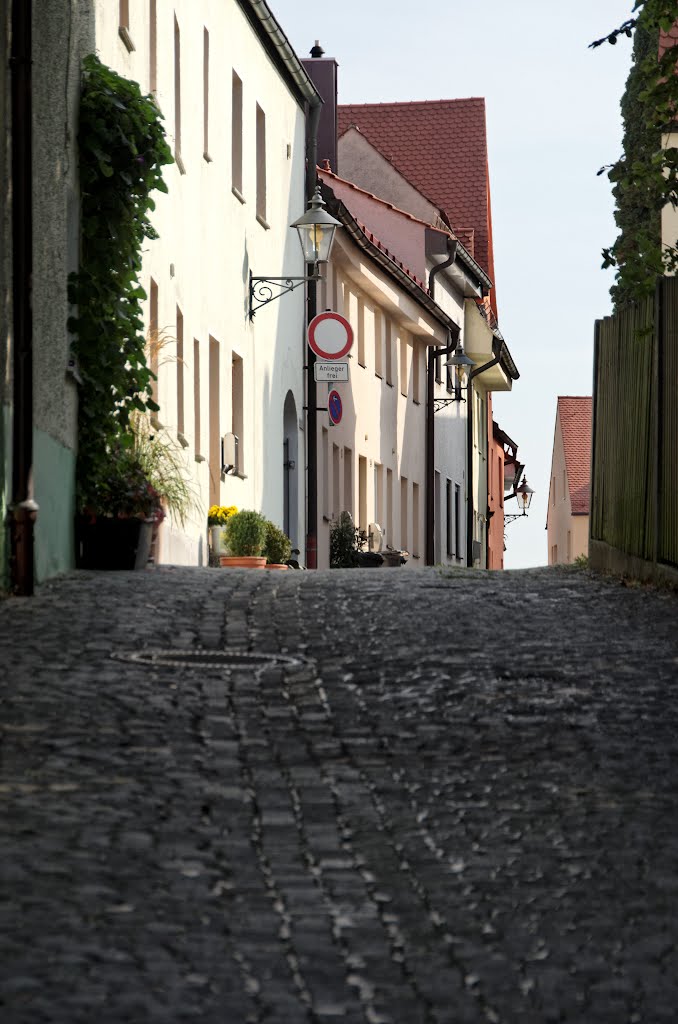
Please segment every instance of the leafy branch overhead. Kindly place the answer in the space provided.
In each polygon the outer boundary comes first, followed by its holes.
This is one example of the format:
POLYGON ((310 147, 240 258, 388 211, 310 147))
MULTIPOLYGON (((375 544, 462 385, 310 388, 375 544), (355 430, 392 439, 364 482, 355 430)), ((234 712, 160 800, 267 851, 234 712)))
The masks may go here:
POLYGON ((151 97, 142 95, 138 85, 109 69, 93 54, 84 60, 79 127, 79 162, 82 212, 80 270, 69 278, 69 299, 77 310, 67 325, 74 334, 73 349, 82 381, 79 394, 78 454, 78 486, 81 508, 96 487, 111 449, 134 443, 129 421, 133 411, 158 410, 152 398, 153 375, 146 361, 142 301, 147 297, 139 282, 143 240, 157 237, 148 215, 154 208, 153 191, 167 192, 161 168, 172 161, 158 109, 151 97))
POLYGON ((662 210, 667 206, 678 207, 678 150, 672 143, 671 133, 676 131, 676 112, 678 108, 678 32, 674 28, 678 21, 678 0, 636 0, 633 16, 607 35, 593 42, 592 49, 607 43, 615 44, 620 36, 634 36, 633 61, 621 105, 624 126, 623 153, 619 160, 598 173, 606 173, 612 184, 616 207, 614 216, 620 233, 613 245, 603 251, 603 267, 617 267, 616 282, 611 291, 616 308, 630 301, 637 301, 653 293, 658 275, 675 273, 678 268, 678 240, 662 243, 661 222, 662 210))

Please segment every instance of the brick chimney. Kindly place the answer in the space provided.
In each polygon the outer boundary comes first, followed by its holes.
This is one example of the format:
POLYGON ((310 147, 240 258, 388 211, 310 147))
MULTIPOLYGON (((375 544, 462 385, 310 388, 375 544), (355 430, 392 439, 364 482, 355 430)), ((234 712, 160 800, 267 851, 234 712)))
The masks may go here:
POLYGON ((338 138, 337 109, 337 61, 332 58, 324 58, 324 51, 317 40, 310 52, 310 57, 301 61, 323 100, 318 133, 318 164, 326 167, 325 161, 329 161, 330 168, 334 173, 338 173, 338 138))

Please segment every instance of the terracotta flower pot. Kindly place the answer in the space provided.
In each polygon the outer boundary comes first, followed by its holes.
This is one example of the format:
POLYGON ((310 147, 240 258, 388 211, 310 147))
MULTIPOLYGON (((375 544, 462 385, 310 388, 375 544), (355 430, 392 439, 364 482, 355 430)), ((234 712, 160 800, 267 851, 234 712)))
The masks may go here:
POLYGON ((220 555, 220 567, 264 569, 266 565, 266 560, 264 556, 234 556, 220 555))
POLYGON ((270 570, 286 570, 290 567, 286 564, 276 563, 267 563, 265 567, 270 570))

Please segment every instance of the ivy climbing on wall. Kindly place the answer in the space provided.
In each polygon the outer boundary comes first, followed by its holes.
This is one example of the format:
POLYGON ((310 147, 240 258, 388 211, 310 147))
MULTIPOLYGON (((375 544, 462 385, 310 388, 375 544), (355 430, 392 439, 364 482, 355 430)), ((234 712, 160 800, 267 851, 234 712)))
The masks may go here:
POLYGON ((79 390, 78 449, 77 481, 79 508, 85 507, 107 471, 111 450, 133 445, 130 417, 133 412, 158 409, 152 398, 153 375, 146 361, 142 301, 147 297, 139 282, 143 240, 158 238, 148 216, 156 208, 152 196, 155 191, 168 192, 162 176, 162 167, 173 162, 162 124, 162 117, 151 96, 143 96, 137 83, 123 78, 91 54, 84 60, 79 125, 79 160, 81 199, 81 246, 79 271, 69 278, 69 300, 77 309, 67 324, 74 335, 73 350, 81 380, 79 390))
POLYGON ((678 240, 666 240, 662 245, 661 230, 661 212, 667 204, 678 207, 678 148, 662 144, 673 127, 678 104, 678 34, 668 36, 678 21, 678 0, 637 0, 634 7, 635 14, 608 35, 592 43, 592 48, 607 43, 615 44, 622 35, 634 37, 633 60, 621 105, 624 129, 622 157, 598 173, 606 172, 612 184, 615 201, 615 219, 620 232, 613 245, 603 251, 603 267, 616 267, 616 277, 611 292, 615 308, 653 294, 658 275, 675 273, 678 268, 678 240), (660 56, 660 36, 663 43, 660 56))

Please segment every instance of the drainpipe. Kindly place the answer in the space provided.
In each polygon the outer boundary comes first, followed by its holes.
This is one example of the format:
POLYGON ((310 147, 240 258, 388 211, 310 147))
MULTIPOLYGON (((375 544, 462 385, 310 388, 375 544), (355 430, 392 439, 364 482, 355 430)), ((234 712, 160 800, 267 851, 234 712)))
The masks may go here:
POLYGON ((502 340, 498 349, 494 349, 497 353, 494 358, 481 366, 473 369, 470 374, 467 389, 468 408, 467 412, 469 423, 467 431, 467 486, 468 490, 467 511, 467 567, 473 567, 473 520, 474 516, 473 483, 474 479, 473 470, 473 410, 472 406, 473 390, 473 379, 499 362, 503 351, 504 344, 502 340))
MULTIPOLYGON (((435 486, 434 412, 435 378, 436 359, 450 354, 455 350, 457 338, 443 349, 429 347, 427 357, 427 394, 426 417, 426 452, 425 475, 426 503, 426 540, 425 559, 426 565, 433 565, 435 560, 434 532, 435 528, 435 486)), ((434 298, 436 276, 444 269, 454 264, 456 257, 458 244, 456 240, 447 238, 448 256, 446 260, 430 269, 428 285, 430 297, 434 298)))
MULTIPOLYGON (((317 494, 318 490, 317 455, 317 403, 316 386, 314 377, 315 355, 308 346, 304 337, 304 347, 306 374, 307 433, 306 442, 307 477, 306 568, 317 569, 317 494)), ((322 107, 319 99, 310 109, 308 123, 306 180, 307 200, 311 199, 314 193, 317 177, 318 130, 322 107)), ((307 326, 317 313, 317 285, 315 281, 309 281, 307 285, 307 301, 306 320, 307 326)), ((313 273, 313 265, 306 265, 306 277, 313 273)))
POLYGON ((11 585, 14 593, 23 596, 32 596, 34 587, 34 525, 37 509, 32 493, 33 427, 32 268, 33 227, 32 220, 32 98, 31 90, 32 4, 23 0, 14 0, 12 7, 10 68, 11 72, 11 117, 12 163, 11 167, 13 263, 12 267, 13 409, 12 440, 12 499, 9 512, 11 585))

